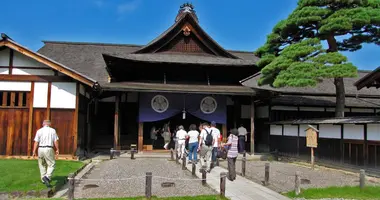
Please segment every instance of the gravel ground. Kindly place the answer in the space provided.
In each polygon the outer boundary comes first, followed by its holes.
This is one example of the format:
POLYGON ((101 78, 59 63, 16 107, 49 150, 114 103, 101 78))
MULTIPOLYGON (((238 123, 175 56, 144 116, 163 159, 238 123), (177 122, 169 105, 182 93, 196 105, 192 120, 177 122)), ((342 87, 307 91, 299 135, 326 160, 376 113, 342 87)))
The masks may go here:
MULTIPOLYGON (((310 168, 294 164, 289 163, 277 162, 270 162, 270 169, 269 188, 277 192, 286 192, 294 190, 295 174, 296 170, 300 172, 301 184, 301 188, 319 188, 333 186, 344 186, 349 185, 354 186, 359 185, 359 179, 358 175, 354 175, 349 173, 345 173, 341 171, 324 168, 316 168, 315 170, 311 170, 310 168), (307 183, 309 179, 310 183, 307 183)), ((265 169, 265 163, 268 161, 247 161, 246 166, 246 178, 247 178, 257 183, 261 184, 264 179, 265 169)), ((241 161, 237 160, 236 163, 236 169, 237 173, 241 173, 241 161)), ((220 166, 227 168, 227 161, 222 161, 224 162, 220 162, 220 166)), ((367 184, 380 184, 367 181, 367 184)))
POLYGON ((167 159, 151 158, 140 158, 133 160, 123 158, 116 159, 102 162, 94 167, 83 179, 107 179, 109 180, 84 180, 77 184, 75 190, 75 198, 86 198, 109 197, 126 197, 145 196, 145 176, 146 172, 152 172, 153 176, 152 195, 160 197, 175 196, 207 195, 216 194, 216 192, 211 188, 202 186, 200 180, 195 180, 187 170, 182 170, 180 165, 178 165, 171 161, 167 161, 167 159), (165 188, 161 187, 162 182, 175 182, 175 187, 169 187, 165 188), (191 180, 171 180, 160 178, 160 177, 188 179, 193 179, 191 180), (112 181, 109 179, 126 179, 127 180, 112 181), (137 177, 139 178, 128 179, 132 177, 137 177))

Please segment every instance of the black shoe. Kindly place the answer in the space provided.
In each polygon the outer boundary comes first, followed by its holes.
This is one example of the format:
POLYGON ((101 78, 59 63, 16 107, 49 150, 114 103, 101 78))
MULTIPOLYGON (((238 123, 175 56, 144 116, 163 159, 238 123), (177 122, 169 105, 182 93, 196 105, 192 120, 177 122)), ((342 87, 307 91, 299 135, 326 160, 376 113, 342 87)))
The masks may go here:
POLYGON ((45 175, 42 179, 43 181, 47 188, 48 186, 50 188, 51 187, 50 182, 50 181, 45 175))

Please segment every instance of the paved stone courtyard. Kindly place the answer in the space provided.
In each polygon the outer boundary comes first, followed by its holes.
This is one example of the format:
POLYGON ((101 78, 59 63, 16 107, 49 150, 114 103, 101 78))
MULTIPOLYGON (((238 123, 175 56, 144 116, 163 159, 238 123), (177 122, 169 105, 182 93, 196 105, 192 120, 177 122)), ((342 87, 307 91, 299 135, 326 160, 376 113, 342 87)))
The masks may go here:
MULTIPOLYGON (((301 181, 301 188, 313 188, 317 187, 319 188, 333 186, 355 186, 359 185, 359 178, 358 174, 354 174, 336 170, 324 168, 317 168, 313 170, 305 166, 298 165, 290 163, 278 162, 274 161, 270 163, 270 184, 268 187, 273 190, 279 192, 286 192, 294 190, 295 175, 296 171, 300 171, 301 181)), ((246 178, 260 184, 264 181, 265 169, 265 164, 269 161, 247 161, 246 166, 246 178)), ((241 174, 241 161, 237 159, 236 164, 236 171, 241 174)), ((220 162, 220 166, 227 168, 227 161, 220 162)), ((367 181, 367 184, 376 184, 380 185, 380 182, 367 181)))
POLYGON ((145 196, 145 172, 152 172, 153 176, 152 195, 160 197, 175 196, 184 196, 217 194, 214 190, 206 186, 202 186, 201 181, 192 177, 190 172, 186 170, 182 170, 180 165, 175 164, 175 162, 162 158, 138 158, 134 160, 131 160, 127 158, 120 158, 108 161, 104 161, 98 164, 82 178, 87 180, 83 180, 76 184, 75 193, 75 198, 120 197, 126 197, 145 196), (176 187, 161 187, 161 182, 174 182, 176 187), (165 179, 160 177, 173 178, 171 179, 165 179), (111 179, 124 179, 117 181, 111 179), (179 178, 187 180, 175 180, 179 178))

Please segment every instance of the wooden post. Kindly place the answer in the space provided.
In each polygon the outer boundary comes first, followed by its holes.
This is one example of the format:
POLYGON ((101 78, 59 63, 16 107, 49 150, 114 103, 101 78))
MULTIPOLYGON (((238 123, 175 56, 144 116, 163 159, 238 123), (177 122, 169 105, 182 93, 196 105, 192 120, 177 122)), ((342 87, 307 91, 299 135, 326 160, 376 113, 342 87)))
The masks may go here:
POLYGON ((345 125, 341 124, 341 131, 340 146, 340 157, 341 155, 340 161, 343 165, 344 162, 344 153, 345 155, 344 148, 344 126, 345 125))
POLYGON ((136 158, 134 157, 135 149, 134 148, 131 148, 131 159, 134 160, 136 158))
POLYGON ((207 179, 206 175, 207 171, 206 173, 206 169, 202 168, 201 173, 202 171, 202 185, 205 186, 206 184, 206 177, 207 179))
POLYGON ((314 169, 314 149, 315 148, 311 147, 311 164, 313 171, 314 169))
POLYGON ((264 185, 267 186, 269 185, 269 179, 270 167, 270 163, 265 163, 265 176, 264 185))
POLYGON ((219 158, 216 158, 216 166, 219 166, 219 158))
POLYGON ((297 155, 299 158, 300 148, 300 126, 301 125, 297 124, 297 155))
POLYGON ((143 151, 143 122, 139 122, 138 131, 138 151, 143 151))
POLYGON ((295 176, 295 195, 297 196, 301 193, 300 186, 300 181, 301 183, 299 173, 300 172, 296 171, 295 176))
POLYGON ((51 89, 52 83, 50 82, 48 82, 48 86, 47 101, 47 110, 46 119, 50 120, 51 118, 51 107, 50 109, 51 105, 51 89))
POLYGON ((69 200, 73 200, 74 198, 74 191, 75 185, 75 181, 74 177, 75 179, 74 173, 70 173, 68 177, 69 179, 68 198, 69 200))
POLYGON ((223 123, 222 128, 223 142, 226 142, 227 140, 227 126, 228 125, 224 124, 223 123))
POLYGON ((196 166, 195 162, 192 162, 192 176, 194 176, 195 178, 196 174, 196 166))
POLYGON ((110 160, 112 160, 114 156, 114 150, 115 149, 111 148, 110 153, 110 160))
POLYGON ((251 97, 250 115, 251 123, 250 125, 251 129, 250 140, 250 150, 252 155, 254 155, 254 129, 255 131, 254 122, 255 110, 254 103, 254 99, 255 98, 251 97))
POLYGON ((147 199, 151 199, 152 195, 152 172, 146 172, 146 181, 145 196, 147 199))
POLYGON ((223 199, 225 196, 226 183, 226 179, 227 173, 226 172, 221 172, 220 175, 220 195, 223 199))
POLYGON ((360 190, 363 190, 365 186, 365 171, 366 170, 362 169, 360 171, 360 190))
POLYGON ((9 72, 8 72, 10 76, 13 72, 12 73, 13 70, 13 64, 14 54, 14 50, 10 48, 9 63, 9 72))
POLYGON ((120 96, 118 93, 115 97, 115 105, 114 122, 114 149, 116 150, 120 150, 120 143, 119 138, 120 140, 119 123, 119 112, 120 100, 120 96))
POLYGON ((245 177, 246 167, 246 154, 244 151, 242 161, 242 176, 245 177))
POLYGON ((172 148, 170 151, 171 161, 174 161, 174 153, 172 148))
POLYGON ((175 152, 176 156, 176 164, 179 164, 179 157, 177 152, 175 152))
POLYGON ((187 169, 186 166, 186 156, 182 155, 182 170, 186 170, 187 169))
POLYGON ((369 165, 368 164, 369 159, 368 152, 368 141, 367 136, 368 138, 367 133, 367 124, 364 124, 364 142, 363 149, 364 147, 363 151, 364 165, 365 166, 369 165))
POLYGON ((72 158, 73 156, 73 159, 76 154, 78 143, 78 127, 79 109, 79 101, 80 93, 79 89, 80 85, 79 83, 76 83, 76 101, 74 117, 73 126, 73 143, 73 147, 72 158))
POLYGON ((34 92, 34 82, 31 82, 31 90, 27 98, 28 98, 27 100, 29 108, 28 119, 28 153, 27 151, 29 157, 30 156, 32 155, 32 143, 33 119, 33 110, 34 92))

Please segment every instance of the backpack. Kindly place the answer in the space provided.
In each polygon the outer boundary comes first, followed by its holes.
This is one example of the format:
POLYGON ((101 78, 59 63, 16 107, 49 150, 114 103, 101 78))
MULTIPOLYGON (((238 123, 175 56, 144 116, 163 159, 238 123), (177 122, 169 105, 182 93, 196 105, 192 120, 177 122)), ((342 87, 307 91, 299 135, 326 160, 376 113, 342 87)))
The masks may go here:
POLYGON ((205 145, 208 146, 212 146, 213 144, 213 140, 212 131, 211 129, 210 134, 207 130, 206 128, 205 130, 207 134, 205 140, 205 145))

